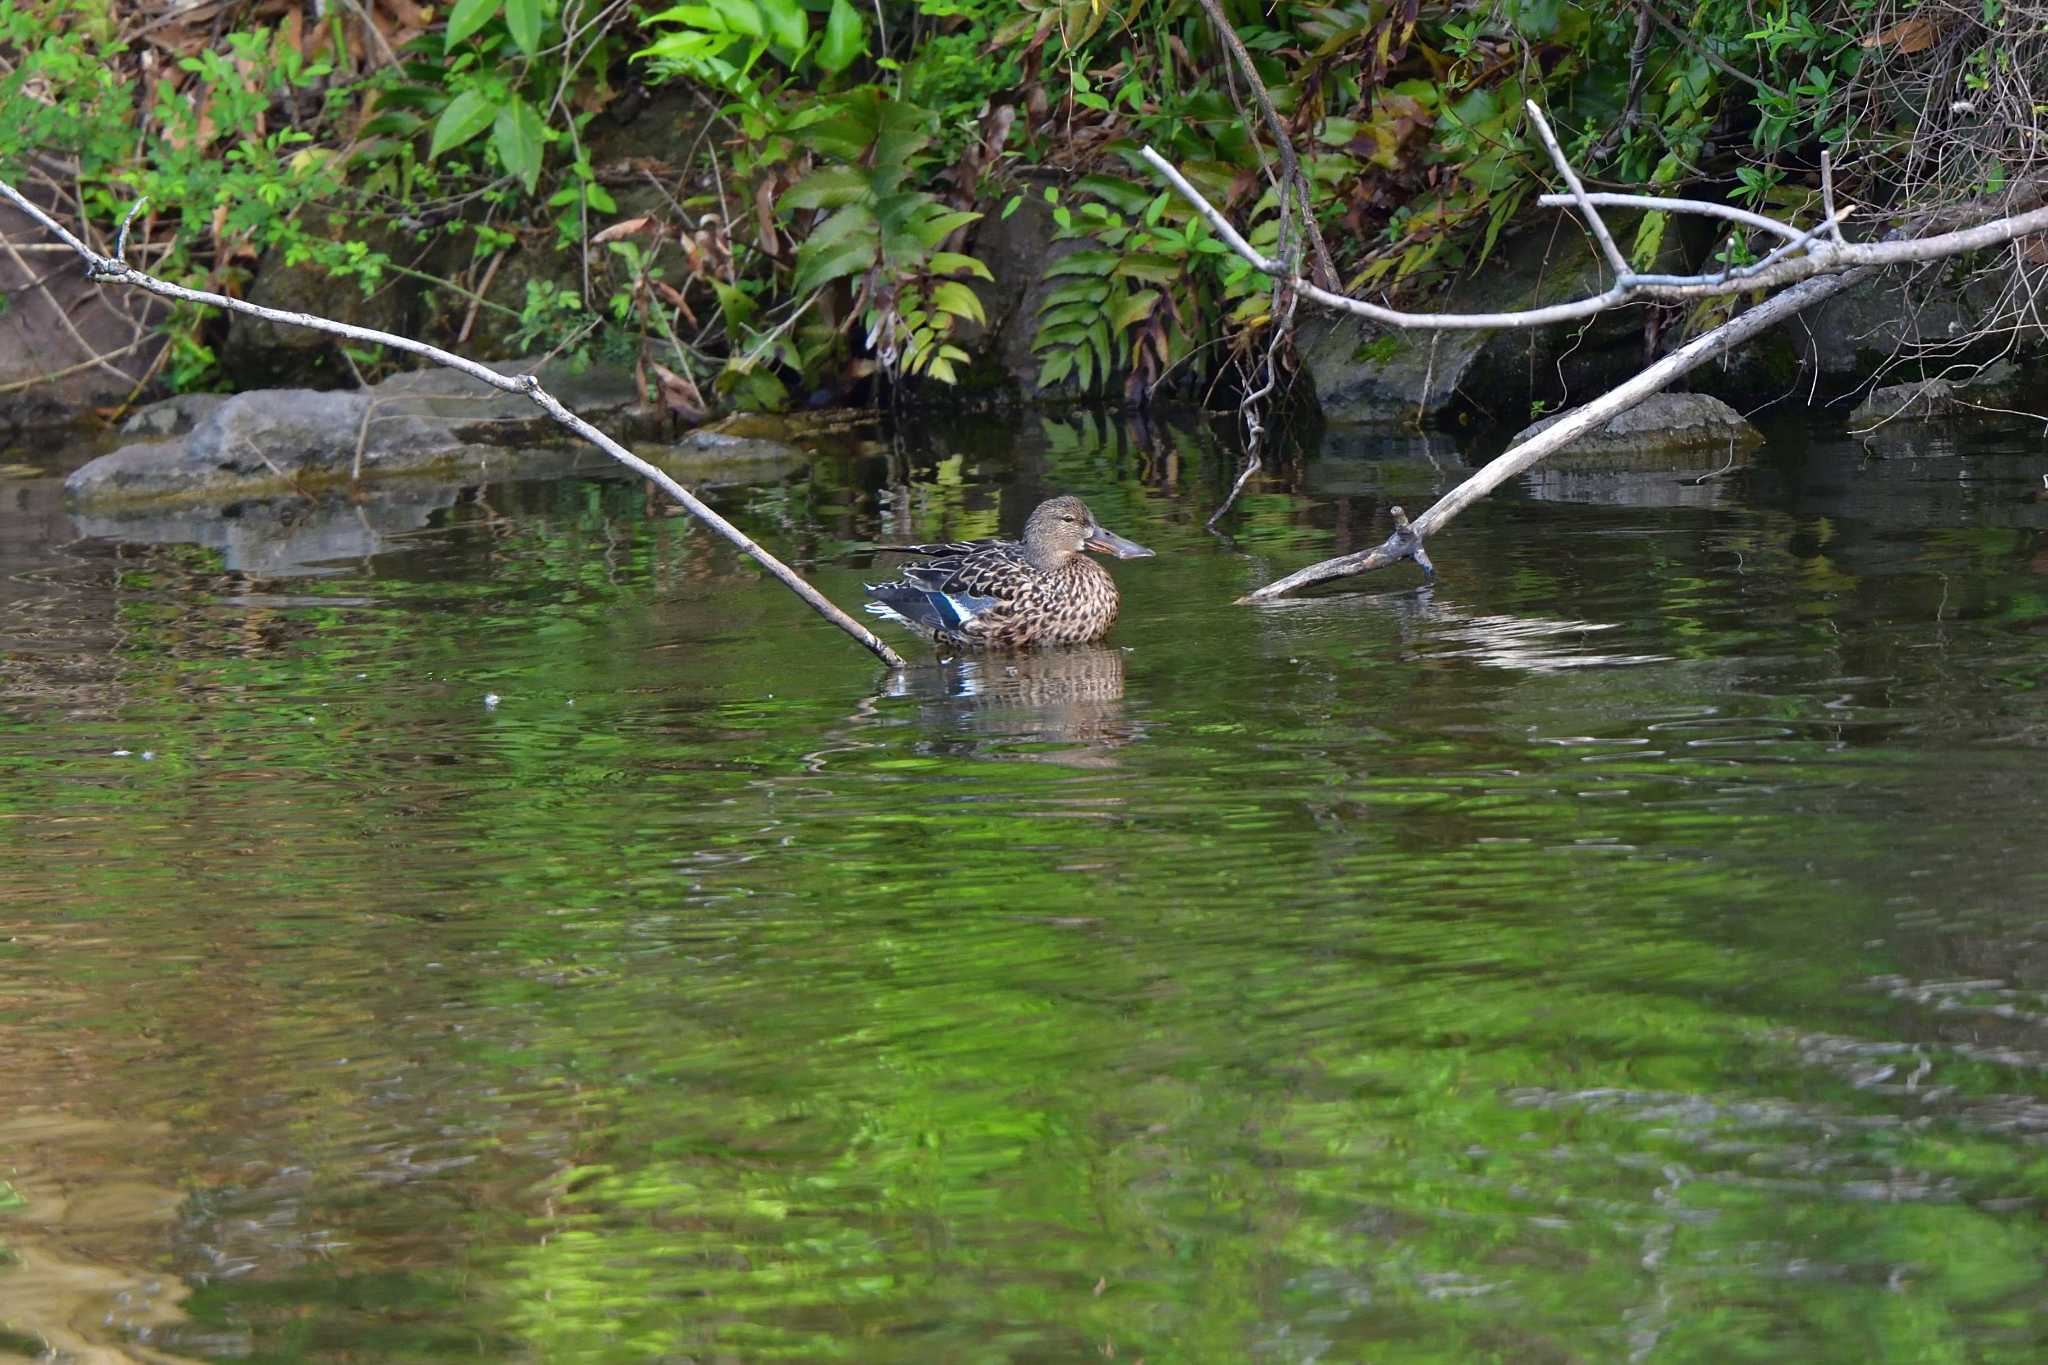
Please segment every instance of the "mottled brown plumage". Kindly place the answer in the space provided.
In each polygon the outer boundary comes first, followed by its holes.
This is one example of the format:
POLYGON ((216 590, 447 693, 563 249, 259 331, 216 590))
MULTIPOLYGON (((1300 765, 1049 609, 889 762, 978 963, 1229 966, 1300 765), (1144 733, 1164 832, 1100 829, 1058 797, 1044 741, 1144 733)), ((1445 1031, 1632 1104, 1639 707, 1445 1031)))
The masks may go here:
POLYGON ((988 540, 894 547, 923 561, 906 566, 899 581, 868 585, 875 599, 866 605, 869 612, 903 623, 943 646, 972 649, 1008 649, 1093 642, 1106 634, 1118 615, 1118 594, 1112 577, 1084 552, 1093 549, 1127 558, 1150 556, 1152 552, 1100 527, 1084 503, 1071 495, 1050 499, 1033 512, 1020 541, 988 540))

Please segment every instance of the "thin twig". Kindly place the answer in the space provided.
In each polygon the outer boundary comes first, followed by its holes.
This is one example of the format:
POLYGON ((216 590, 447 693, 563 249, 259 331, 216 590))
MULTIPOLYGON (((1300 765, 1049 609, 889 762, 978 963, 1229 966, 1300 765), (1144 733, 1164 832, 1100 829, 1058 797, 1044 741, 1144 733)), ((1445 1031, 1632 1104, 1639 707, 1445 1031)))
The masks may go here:
POLYGON ((1253 63, 1253 59, 1223 12, 1217 0, 1200 0, 1220 40, 1251 88, 1264 120, 1276 143, 1276 152, 1281 164, 1282 194, 1293 193, 1298 200, 1305 236, 1310 245, 1316 282, 1326 288, 1336 288, 1338 281, 1334 265, 1314 220, 1310 193, 1290 138, 1253 63))
POLYGON ((1841 215, 1837 208, 1835 197, 1832 161, 1830 152, 1824 148, 1820 153, 1820 163, 1824 217, 1830 225, 1830 239, 1838 245, 1844 242, 1840 227, 1841 215))
POLYGON ((541 407, 555 422, 661 488, 692 515, 753 560, 818 613, 894 669, 905 663, 886 643, 823 596, 814 587, 658 467, 638 457, 560 403, 533 375, 507 376, 471 360, 414 339, 305 314, 270 308, 209 292, 184 288, 145 273, 116 258, 100 256, 4 180, 0 180, 0 195, 75 249, 86 262, 89 279, 128 285, 159 296, 230 310, 284 325, 303 327, 348 339, 385 346, 419 356, 458 371, 501 391, 524 395, 541 407))

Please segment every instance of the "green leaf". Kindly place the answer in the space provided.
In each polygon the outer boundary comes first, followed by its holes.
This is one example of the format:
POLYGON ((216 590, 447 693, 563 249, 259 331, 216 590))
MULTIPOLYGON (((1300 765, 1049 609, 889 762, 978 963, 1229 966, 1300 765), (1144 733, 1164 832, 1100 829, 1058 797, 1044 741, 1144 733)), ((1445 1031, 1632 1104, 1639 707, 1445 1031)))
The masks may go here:
POLYGON ((848 204, 837 210, 811 231, 802 246, 816 252, 855 239, 865 240, 873 249, 879 236, 879 226, 875 217, 863 204, 848 204))
POLYGON ((930 272, 939 275, 957 274, 963 270, 984 280, 993 281, 994 277, 988 267, 974 256, 961 253, 940 251, 932 255, 929 263, 930 272))
POLYGON ((1069 350, 1060 352, 1046 360, 1036 380, 1036 388, 1045 389, 1066 379, 1072 370, 1074 362, 1074 352, 1069 350))
POLYGON ((1047 311, 1058 304, 1084 303, 1092 307, 1098 307, 1107 296, 1109 287, 1106 281, 1092 276, 1069 280, 1051 289, 1041 307, 1047 311))
POLYGON ((777 202, 778 212, 841 206, 858 201, 872 192, 872 180, 868 172, 856 167, 842 165, 821 168, 784 192, 777 202))
POLYGON ((979 219, 982 215, 978 211, 956 210, 937 213, 917 223, 912 230, 915 235, 928 248, 934 248, 956 229, 979 219))
POLYGON ((753 0, 711 0, 711 7, 717 14, 727 31, 743 34, 749 37, 760 38, 766 36, 767 31, 760 11, 753 0))
POLYGON ((541 169, 545 143, 545 129, 537 112, 524 98, 515 95, 510 102, 498 109, 493 123, 491 144, 505 168, 519 178, 528 194, 534 193, 541 169))
POLYGON ((1141 212, 1154 196, 1154 191, 1121 179, 1099 174, 1091 174, 1081 178, 1074 187, 1093 194, 1122 213, 1133 214, 1141 212))
POLYGON ((838 74, 865 52, 864 20, 847 0, 833 0, 822 38, 815 55, 817 63, 830 73, 838 74))
POLYGON ((1110 324, 1118 333, 1127 330, 1135 323, 1149 317, 1156 308, 1161 296, 1157 290, 1147 290, 1129 296, 1112 306, 1108 314, 1110 324))
POLYGON ((515 43, 524 54, 531 56, 538 50, 543 21, 542 0, 504 0, 507 27, 515 43))
POLYGON ((876 139, 882 116, 879 93, 870 87, 850 92, 846 95, 821 101, 790 116, 784 125, 784 130, 810 149, 846 161, 858 159, 876 139))
POLYGON ((457 45, 480 29, 499 9, 502 0, 457 0, 449 15, 444 35, 444 52, 453 50, 457 45))
POLYGON ((1041 330, 1055 328, 1072 323, 1084 323, 1098 315, 1103 308, 1099 299, 1047 307, 1040 315, 1039 324, 1041 330))
POLYGON ((1080 250, 1059 258, 1045 269, 1046 278, 1064 275, 1106 275, 1113 271, 1118 262, 1117 254, 1106 250, 1080 250))
POLYGON ((1149 253, 1131 253, 1120 259, 1112 273, 1116 278, 1135 279, 1157 284, 1170 285, 1182 279, 1186 273, 1185 264, 1160 255, 1149 253))
POLYGON ((950 385, 957 384, 957 375, 951 360, 941 356, 930 359, 926 372, 928 376, 950 385))
POLYGON ((980 299, 967 285, 956 281, 944 281, 933 289, 931 296, 934 306, 956 316, 970 318, 986 326, 986 316, 980 299))
POLYGON ((878 244, 872 236, 863 235, 850 240, 829 244, 820 249, 813 249, 813 241, 807 240, 799 252, 793 287, 798 294, 808 294, 834 280, 863 273, 875 264, 878 244))
POLYGON ((720 304, 720 308, 729 332, 736 336, 744 329, 754 316, 758 306, 753 298, 735 286, 713 279, 712 283, 720 304))
POLYGON ((792 59, 805 47, 809 38, 808 17, 796 0, 756 0, 769 38, 786 51, 786 55, 792 59))
POLYGON ((472 88, 461 93, 452 99, 436 120, 429 155, 431 160, 444 152, 466 143, 490 126, 499 109, 480 89, 472 88))

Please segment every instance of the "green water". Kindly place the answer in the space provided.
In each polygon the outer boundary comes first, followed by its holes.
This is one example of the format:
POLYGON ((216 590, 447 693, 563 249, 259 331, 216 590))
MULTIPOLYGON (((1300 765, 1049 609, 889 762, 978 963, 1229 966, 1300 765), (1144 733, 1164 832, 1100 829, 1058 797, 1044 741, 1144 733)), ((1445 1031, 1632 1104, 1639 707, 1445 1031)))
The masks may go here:
POLYGON ((492 487, 316 574, 237 569, 239 551, 78 537, 47 478, 0 483, 0 1241, 0 1359, 59 1347, 145 1361, 2035 1361, 2048 1354, 2048 784, 2048 505, 2022 500, 2045 463, 2033 441, 1882 462, 1787 431, 1750 474, 1675 493, 1670 479, 1496 497, 1431 544, 1444 581, 1421 593, 1408 566, 1315 599, 1253 610, 1231 599, 1314 558, 1378 541, 1390 501, 1417 507, 1461 476, 1454 449, 1336 435, 1255 486, 1221 538, 1203 530, 1231 468, 1206 434, 1035 418, 844 441, 787 481, 717 490, 716 505, 851 604, 876 542, 1013 531, 1041 496, 1069 490, 1159 558, 1115 564, 1126 615, 1104 648, 886 673, 702 531, 606 479, 492 487))

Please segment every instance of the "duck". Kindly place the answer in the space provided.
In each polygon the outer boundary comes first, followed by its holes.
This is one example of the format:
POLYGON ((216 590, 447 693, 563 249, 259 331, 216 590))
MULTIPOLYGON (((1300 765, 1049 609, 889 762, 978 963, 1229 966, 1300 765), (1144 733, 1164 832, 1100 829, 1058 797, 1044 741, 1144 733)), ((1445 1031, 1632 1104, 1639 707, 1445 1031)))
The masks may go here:
POLYGON ((1151 557, 1154 552, 1102 527, 1081 498, 1065 494, 1045 501, 1033 511, 1019 540, 990 539, 888 547, 923 561, 904 566, 898 580, 865 585, 874 598, 864 605, 867 612, 907 627, 938 646, 958 650, 1012 650, 1044 645, 1078 645, 1100 641, 1117 619, 1120 599, 1113 577, 1086 552, 1093 551, 1125 559, 1151 557))

